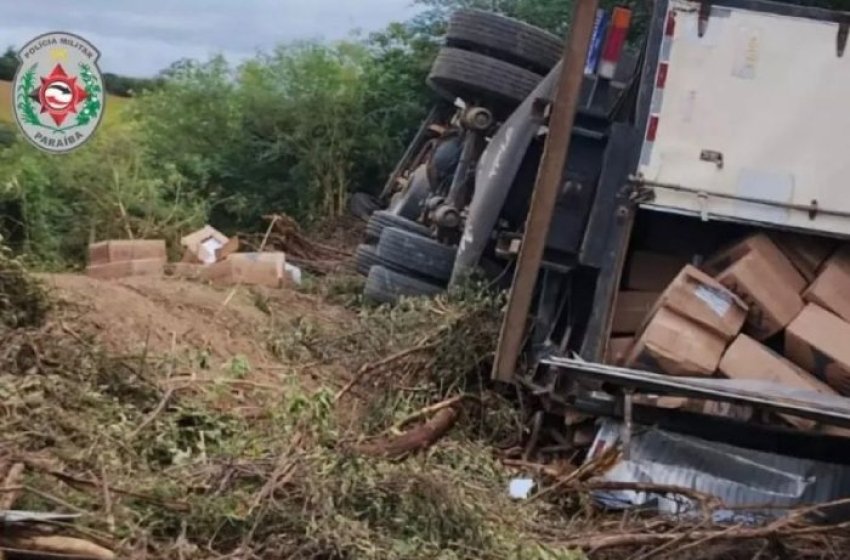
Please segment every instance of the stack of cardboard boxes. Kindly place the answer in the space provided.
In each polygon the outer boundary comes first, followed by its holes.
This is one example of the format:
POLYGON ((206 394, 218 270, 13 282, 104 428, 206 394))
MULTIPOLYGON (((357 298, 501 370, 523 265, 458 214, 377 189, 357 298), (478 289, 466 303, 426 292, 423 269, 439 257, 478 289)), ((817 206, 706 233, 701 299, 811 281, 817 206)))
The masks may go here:
MULTIPOLYGON (((640 253, 633 255, 626 276, 626 289, 618 297, 607 361, 611 364, 682 376, 709 376, 770 381, 798 389, 850 396, 850 247, 835 248, 830 243, 801 236, 756 234, 748 237, 716 253, 697 267, 683 259, 640 253)), ((678 405, 745 419, 746 411, 681 400, 678 405)), ((814 428, 813 422, 789 416, 783 419, 802 430, 814 428)))
POLYGON ((106 241, 90 245, 88 275, 103 279, 112 279, 143 275, 161 275, 165 272, 171 275, 223 284, 238 284, 259 285, 276 288, 286 283, 290 277, 295 278, 282 252, 238 253, 239 238, 229 238, 210 226, 205 227, 182 238, 181 243, 183 254, 181 262, 167 264, 166 245, 165 240, 120 240, 106 241))
POLYGON ((86 271, 89 276, 102 279, 111 279, 129 276, 161 275, 167 260, 165 240, 115 240, 89 244, 89 263, 86 271))

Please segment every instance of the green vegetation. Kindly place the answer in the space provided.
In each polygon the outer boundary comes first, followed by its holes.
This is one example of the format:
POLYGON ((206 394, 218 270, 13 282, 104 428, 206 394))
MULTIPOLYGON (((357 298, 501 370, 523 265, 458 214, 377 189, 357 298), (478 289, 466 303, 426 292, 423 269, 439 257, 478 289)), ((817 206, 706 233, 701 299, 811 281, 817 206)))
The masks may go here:
POLYGON ((159 236, 172 240, 207 220, 229 234, 260 229, 263 214, 282 211, 305 223, 341 214, 352 190, 378 191, 431 102, 424 81, 435 49, 434 37, 413 24, 395 24, 367 39, 326 45, 315 43, 283 45, 234 68, 220 57, 205 61, 180 60, 157 77, 157 87, 146 89, 116 109, 114 95, 107 100, 107 121, 84 147, 62 157, 40 153, 15 135, 14 126, 0 126, 0 234, 13 249, 44 268, 63 268, 81 265, 86 245, 93 238, 159 236))
MULTIPOLYGON (((511 473, 493 452, 492 444, 510 444, 518 421, 514 407, 498 395, 482 389, 480 362, 488 357, 501 301, 472 291, 467 297, 407 302, 399 308, 364 311, 341 334, 332 326, 306 318, 271 330, 266 341, 293 371, 273 385, 259 384, 244 396, 258 411, 248 417, 227 402, 234 397, 230 384, 250 375, 250 365, 238 357, 229 366, 231 374, 203 384, 207 366, 186 354, 109 357, 92 339, 73 331, 75 309, 60 304, 45 325, 32 305, 40 289, 30 277, 18 273, 19 285, 0 284, 5 350, 0 359, 4 412, 0 421, 3 443, 27 464, 26 489, 16 507, 39 511, 66 509, 83 512, 78 534, 116 548, 116 557, 201 559, 222 557, 412 559, 455 558, 580 559, 557 543, 573 521, 562 516, 558 505, 542 500, 531 503, 513 502, 505 492, 511 473), (401 461, 375 456, 363 450, 427 404, 447 397, 471 395, 451 433, 427 452, 401 461), (322 376, 318 385, 299 373, 307 360, 331 368, 358 368, 381 361, 387 353, 421 345, 423 335, 434 343, 369 373, 342 398, 335 398, 346 378, 322 376)), ((20 270, 0 254, 0 268, 20 270)))

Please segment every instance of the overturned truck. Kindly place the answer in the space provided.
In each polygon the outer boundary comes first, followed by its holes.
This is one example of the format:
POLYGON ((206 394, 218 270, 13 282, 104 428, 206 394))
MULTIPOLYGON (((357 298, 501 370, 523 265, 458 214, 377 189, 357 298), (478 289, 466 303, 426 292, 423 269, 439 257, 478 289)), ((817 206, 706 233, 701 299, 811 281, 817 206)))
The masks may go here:
MULTIPOLYGON (((554 123, 549 120, 561 70, 559 41, 541 30, 485 12, 465 10, 455 14, 429 81, 448 101, 435 107, 383 191, 384 208, 370 218, 366 242, 358 249, 358 268, 368 276, 366 296, 387 303, 401 296, 436 293, 478 274, 510 290, 509 311, 520 290, 511 278, 534 278, 531 310, 507 315, 495 360, 494 378, 526 386, 538 406, 531 425, 532 440, 550 437, 564 447, 591 443, 589 458, 616 444, 629 453, 608 475, 615 479, 675 483, 718 495, 729 505, 771 504, 780 507, 849 496, 846 443, 850 427, 850 202, 843 189, 850 167, 842 153, 842 139, 850 121, 842 102, 850 87, 850 59, 846 53, 850 14, 762 0, 656 0, 650 8, 647 33, 634 53, 625 48, 633 14, 624 8, 598 13, 588 49, 566 160, 539 261, 519 268, 541 156, 554 123), (588 438, 588 426, 601 416, 618 425, 588 438), (532 369, 517 374, 520 347, 532 369)), ((635 502, 635 493, 617 499, 635 502)))

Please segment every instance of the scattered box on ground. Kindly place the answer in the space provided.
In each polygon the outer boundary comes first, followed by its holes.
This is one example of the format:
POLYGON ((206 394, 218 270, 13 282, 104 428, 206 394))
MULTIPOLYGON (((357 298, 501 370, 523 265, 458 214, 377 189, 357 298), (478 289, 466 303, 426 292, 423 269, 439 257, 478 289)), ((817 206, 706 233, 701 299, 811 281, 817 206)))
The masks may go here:
POLYGON ((202 228, 182 238, 181 245, 184 249, 183 262, 207 264, 208 265, 221 261, 238 249, 238 240, 235 242, 211 226, 207 225, 202 228))
POLYGON ((850 321, 850 248, 846 247, 840 250, 825 263, 820 273, 803 296, 806 302, 817 304, 834 313, 846 321, 850 321))
POLYGON ((612 326, 612 331, 615 335, 630 334, 637 333, 647 316, 660 296, 660 293, 656 292, 622 291, 618 294, 614 314, 612 326))
POLYGON ((654 307, 653 311, 663 307, 669 309, 716 334, 726 343, 739 333, 747 316, 748 310, 744 301, 717 281, 695 267, 687 264, 661 295, 654 307))
POLYGON ((815 304, 809 304, 787 328, 785 335, 785 353, 788 358, 799 366, 813 374, 843 395, 850 395, 850 324, 831 312, 815 304))
POLYGON ((773 240, 808 283, 814 280, 823 264, 835 250, 836 243, 831 240, 810 235, 804 235, 786 232, 777 232, 770 235, 773 240))
POLYGON ((666 307, 661 307, 653 316, 630 353, 627 363, 630 367, 640 368, 680 376, 711 376, 715 371, 725 349, 727 339, 718 333, 691 319, 666 307))
POLYGON ((783 255, 779 255, 780 261, 776 261, 776 253, 753 250, 734 262, 716 277, 721 283, 740 297, 750 306, 745 331, 757 339, 763 341, 781 331, 799 314, 804 305, 800 291, 796 288, 802 283, 802 277, 791 266, 776 266, 780 263, 790 265, 783 255))
POLYGON ((635 341, 634 337, 614 337, 609 340, 606 357, 606 363, 610 365, 622 365, 627 357, 630 350, 635 341))
POLYGON ((165 262, 167 257, 165 240, 106 240, 89 245, 89 265, 101 265, 105 264, 138 260, 159 259, 165 262))
POLYGON ((140 259, 108 263, 104 264, 90 265, 86 270, 88 276, 101 279, 115 279, 133 276, 147 276, 162 275, 165 267, 165 260, 160 258, 154 258, 152 259, 140 259))
POLYGON ((206 267, 205 278, 215 283, 260 285, 275 288, 280 287, 287 277, 285 273, 286 265, 284 252, 267 252, 265 253, 239 253, 231 254, 224 260, 206 267))
MULTIPOLYGON (((749 379, 777 383, 791 388, 828 394, 837 394, 832 388, 795 364, 748 336, 741 334, 727 350, 719 365, 719 372, 725 377, 732 379, 749 379)), ((795 426, 802 429, 812 429, 816 424, 811 420, 785 415, 785 419, 795 426)))
POLYGON ((661 292, 678 275, 682 268, 690 263, 689 259, 682 256, 675 256, 646 251, 634 251, 631 256, 626 276, 626 288, 629 290, 651 292, 661 292))

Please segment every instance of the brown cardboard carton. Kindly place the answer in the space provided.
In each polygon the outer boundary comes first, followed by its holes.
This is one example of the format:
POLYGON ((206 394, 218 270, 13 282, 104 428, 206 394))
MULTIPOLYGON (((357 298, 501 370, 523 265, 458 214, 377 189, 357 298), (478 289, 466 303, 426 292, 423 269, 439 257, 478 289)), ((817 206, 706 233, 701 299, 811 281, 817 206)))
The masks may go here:
POLYGON ((807 282, 814 280, 823 264, 835 250, 836 245, 834 241, 810 235, 804 235, 785 232, 777 232, 770 235, 773 240, 807 282))
POLYGON ((785 335, 785 354, 792 361, 805 370, 810 372, 841 394, 846 396, 850 395, 850 325, 836 315, 815 304, 809 304, 787 328, 785 335))
POLYGON ((89 265, 86 270, 88 276, 104 280, 121 278, 133 276, 145 276, 162 275, 165 264, 165 259, 159 258, 152 259, 141 259, 115 262, 103 264, 89 265))
MULTIPOLYGON (((791 388, 827 394, 837 394, 832 388, 795 364, 766 347, 747 335, 741 334, 727 350, 719 365, 719 371, 722 375, 731 379, 748 379, 765 381, 777 383, 791 388)), ((815 422, 806 419, 785 415, 781 415, 791 424, 802 429, 811 429, 815 426, 815 422)))
POLYGON ((743 299, 749 307, 745 331, 758 340, 764 340, 778 333, 790 323, 802 310, 804 303, 800 294, 792 283, 786 282, 786 278, 778 272, 772 261, 761 251, 753 251, 736 261, 717 277, 720 282, 743 299))
POLYGON ((701 402, 697 399, 693 399, 685 397, 664 396, 640 394, 634 397, 634 404, 652 406, 658 408, 695 412, 701 410, 701 402))
POLYGON ((238 237, 231 237, 224 245, 215 251, 216 259, 218 261, 224 260, 230 255, 235 253, 239 250, 240 246, 240 241, 238 237))
POLYGON ((693 320, 666 307, 661 307, 654 315, 630 353, 626 363, 630 367, 682 376, 710 376, 714 373, 726 347, 726 339, 715 331, 709 329, 693 320))
POLYGON ((747 316, 747 306, 741 299, 718 282, 693 266, 687 265, 662 294, 654 306, 653 313, 662 307, 670 309, 719 335, 724 342, 728 342, 739 333, 747 316))
POLYGON ((181 239, 181 245, 184 249, 183 262, 207 264, 212 264, 217 262, 217 252, 226 246, 230 240, 229 238, 211 226, 207 225, 202 228, 186 236, 181 239))
POLYGON ((158 259, 167 260, 165 240, 108 240, 89 245, 89 265, 96 265, 137 260, 158 259))
POLYGON ((771 265, 782 282, 799 294, 805 289, 807 282, 785 255, 766 234, 756 234, 720 251, 705 262, 702 268, 715 277, 722 273, 736 262, 753 253, 759 253, 771 265))
POLYGON ((626 276, 626 286, 627 290, 650 292, 662 292, 669 284, 690 261, 685 257, 668 255, 645 251, 634 251, 630 258, 626 276))
POLYGON ((239 253, 230 255, 226 260, 210 265, 206 267, 205 278, 215 283, 258 285, 276 288, 281 286, 284 281, 285 261, 285 253, 277 252, 269 252, 267 253, 239 253))
POLYGON ((846 321, 850 321, 850 248, 843 248, 826 262, 817 278, 805 293, 803 297, 806 302, 815 303, 836 314, 846 321))
POLYGON ((606 363, 610 365, 619 365, 623 364, 631 348, 635 341, 634 337, 614 337, 609 340, 606 356, 606 363))
POLYGON ((614 314, 612 326, 612 332, 615 334, 633 334, 637 332, 645 321, 648 314, 653 308, 661 293, 655 292, 623 291, 618 294, 614 314))

